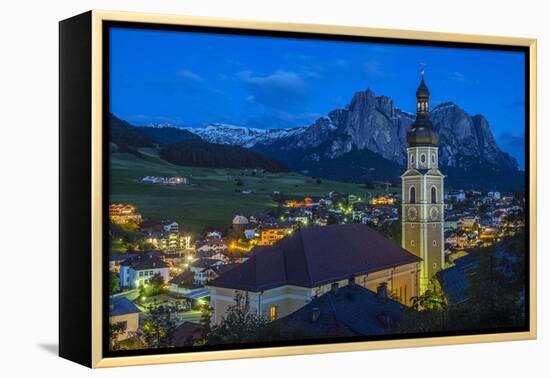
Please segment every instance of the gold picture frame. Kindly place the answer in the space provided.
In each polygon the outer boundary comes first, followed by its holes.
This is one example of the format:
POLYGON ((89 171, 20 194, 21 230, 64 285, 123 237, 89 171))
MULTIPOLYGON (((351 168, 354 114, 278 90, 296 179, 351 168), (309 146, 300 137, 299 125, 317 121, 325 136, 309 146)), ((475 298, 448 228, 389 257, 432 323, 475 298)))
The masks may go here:
MULTIPOLYGON (((431 32, 328 25, 286 23, 168 15, 103 11, 95 10, 85 14, 90 26, 91 85, 90 104, 91 155, 90 182, 90 211, 91 219, 89 233, 91 244, 89 265, 91 281, 90 286, 90 356, 83 363, 93 368, 213 360, 341 352, 395 348, 535 339, 537 334, 536 259, 537 168, 536 163, 537 81, 536 77, 537 45, 536 39, 431 32), (529 172, 529 273, 529 331, 521 332, 389 340, 297 346, 162 354, 121 357, 104 357, 103 349, 103 232, 104 209, 102 176, 104 171, 102 125, 104 107, 103 90, 103 53, 104 23, 111 21, 151 24, 185 25, 252 30, 294 32, 351 36, 389 38, 416 41, 451 42, 513 46, 529 48, 529 164, 527 168, 529 172)), ((61 345, 61 355, 75 361, 79 358, 70 356, 61 345)), ((62 311, 69 310, 61 304, 62 311)))

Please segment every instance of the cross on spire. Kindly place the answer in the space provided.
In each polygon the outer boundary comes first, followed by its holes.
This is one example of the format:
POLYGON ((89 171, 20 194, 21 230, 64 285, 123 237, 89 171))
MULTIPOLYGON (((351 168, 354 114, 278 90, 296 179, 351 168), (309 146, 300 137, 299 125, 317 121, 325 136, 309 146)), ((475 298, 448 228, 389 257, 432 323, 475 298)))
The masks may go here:
POLYGON ((425 63, 422 62, 420 63, 421 67, 421 75, 424 76, 425 72, 425 63))

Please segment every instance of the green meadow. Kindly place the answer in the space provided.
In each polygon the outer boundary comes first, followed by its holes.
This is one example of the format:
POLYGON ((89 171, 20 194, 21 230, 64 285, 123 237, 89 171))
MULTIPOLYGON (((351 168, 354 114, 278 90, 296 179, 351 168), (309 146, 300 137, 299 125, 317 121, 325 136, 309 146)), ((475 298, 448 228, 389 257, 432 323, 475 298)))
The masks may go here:
POLYGON ((253 175, 251 170, 226 169, 191 167, 184 167, 171 164, 159 159, 155 149, 141 149, 142 158, 131 154, 115 153, 111 155, 110 190, 110 203, 131 203, 137 206, 139 211, 145 218, 170 219, 178 221, 182 230, 196 235, 209 227, 224 229, 230 226, 234 214, 250 215, 256 213, 267 213, 276 207, 276 203, 271 200, 270 196, 273 191, 279 191, 288 196, 325 196, 331 191, 343 192, 363 197, 369 192, 362 185, 332 181, 323 179, 320 184, 313 178, 292 172, 278 173, 258 173, 253 175), (190 185, 166 186, 140 182, 144 176, 186 176, 190 185), (255 192, 251 194, 241 193, 235 190, 251 189, 255 192), (237 186, 235 182, 236 177, 242 181, 243 186, 237 186))

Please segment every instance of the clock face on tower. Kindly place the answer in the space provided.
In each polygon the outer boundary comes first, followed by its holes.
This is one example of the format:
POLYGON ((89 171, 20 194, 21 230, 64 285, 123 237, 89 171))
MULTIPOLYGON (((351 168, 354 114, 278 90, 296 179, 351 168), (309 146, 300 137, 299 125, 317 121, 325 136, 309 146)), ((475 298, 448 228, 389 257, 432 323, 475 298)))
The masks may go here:
POLYGON ((439 211, 437 207, 432 207, 430 210, 430 218, 433 220, 437 220, 439 215, 439 211))
POLYGON ((407 212, 407 215, 410 220, 416 220, 417 218, 417 209, 413 207, 410 207, 407 212))

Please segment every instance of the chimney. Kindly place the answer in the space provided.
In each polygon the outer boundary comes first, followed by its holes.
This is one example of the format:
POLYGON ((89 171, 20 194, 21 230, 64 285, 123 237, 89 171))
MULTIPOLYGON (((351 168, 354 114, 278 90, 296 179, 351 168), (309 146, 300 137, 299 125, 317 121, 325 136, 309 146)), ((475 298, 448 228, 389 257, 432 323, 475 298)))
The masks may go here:
POLYGON ((313 307, 311 313, 311 321, 313 322, 315 322, 319 319, 320 315, 320 309, 317 307, 313 307))
POLYGON ((348 279, 348 285, 354 285, 355 283, 355 278, 354 276, 349 278, 348 279))
POLYGON ((331 293, 336 296, 337 294, 338 296, 338 288, 339 290, 338 282, 334 283, 332 283, 331 286, 331 293))
POLYGON ((387 288, 387 284, 386 282, 382 282, 377 288, 377 299, 381 302, 382 302, 386 301, 388 297, 387 288))

